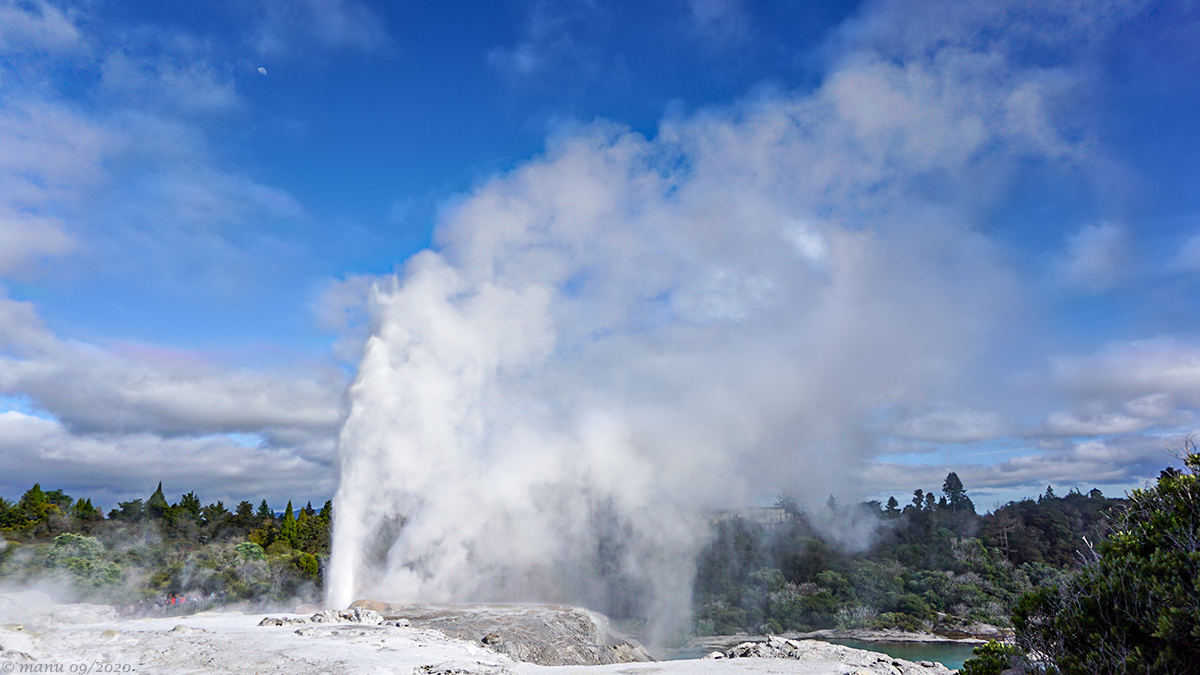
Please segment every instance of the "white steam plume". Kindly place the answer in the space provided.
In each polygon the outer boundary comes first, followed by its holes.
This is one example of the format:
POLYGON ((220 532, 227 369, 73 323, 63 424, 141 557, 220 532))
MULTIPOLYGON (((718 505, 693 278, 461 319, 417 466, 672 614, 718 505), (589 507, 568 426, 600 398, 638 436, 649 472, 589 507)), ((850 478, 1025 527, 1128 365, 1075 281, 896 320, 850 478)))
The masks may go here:
POLYGON ((819 501, 854 484, 855 464, 875 451, 871 422, 890 407, 916 403, 945 391, 980 350, 1014 295, 1016 282, 994 246, 975 226, 1003 196, 1007 177, 1029 156, 1071 170, 1088 145, 1058 132, 1046 104, 1071 78, 1011 61, 1003 45, 935 33, 930 47, 897 57, 856 50, 812 94, 765 97, 729 111, 665 121, 654 139, 601 123, 551 145, 545 156, 479 188, 444 217, 435 249, 410 258, 401 274, 373 288, 368 305, 373 321, 340 439, 341 464, 329 601, 341 606, 358 597, 442 601, 505 599, 583 602, 598 610, 655 617, 660 631, 687 615, 693 555, 702 541, 698 507, 742 502, 784 488, 807 490, 819 501))

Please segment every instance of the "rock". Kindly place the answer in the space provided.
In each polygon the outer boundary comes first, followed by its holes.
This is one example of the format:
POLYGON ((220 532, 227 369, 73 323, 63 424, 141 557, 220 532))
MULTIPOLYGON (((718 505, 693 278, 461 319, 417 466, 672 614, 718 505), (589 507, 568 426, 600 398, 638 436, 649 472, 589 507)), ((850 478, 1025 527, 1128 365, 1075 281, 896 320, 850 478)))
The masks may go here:
POLYGON ((510 675, 511 671, 502 667, 478 662, 445 662, 445 663, 426 665, 415 668, 415 675, 510 675))
MULTIPOLYGON (((852 671, 855 675, 951 675, 955 672, 938 663, 926 661, 915 663, 876 652, 857 649, 815 640, 791 640, 771 635, 763 642, 744 642, 724 651, 724 658, 782 658, 806 661, 819 661, 845 664, 858 670, 852 671)), ((711 655, 707 658, 717 658, 711 655)))
POLYGON ((437 630, 449 637, 473 641, 517 660, 548 666, 571 665, 599 665, 654 660, 641 644, 610 631, 605 616, 575 607, 536 605, 391 605, 367 600, 354 603, 361 607, 385 607, 380 613, 389 621, 408 621, 412 627, 437 630))
POLYGON ((388 608, 387 604, 379 601, 367 599, 361 599, 349 605, 351 609, 357 608, 368 609, 382 614, 388 608))
POLYGON ((314 614, 308 617, 265 617, 260 621, 259 626, 283 626, 326 623, 354 623, 372 625, 380 625, 386 623, 393 626, 408 625, 397 622, 385 622, 382 616, 377 612, 359 607, 342 610, 326 610, 314 614))
POLYGON ((11 662, 26 663, 31 663, 37 661, 34 657, 27 653, 13 650, 4 650, 0 646, 0 659, 11 662))

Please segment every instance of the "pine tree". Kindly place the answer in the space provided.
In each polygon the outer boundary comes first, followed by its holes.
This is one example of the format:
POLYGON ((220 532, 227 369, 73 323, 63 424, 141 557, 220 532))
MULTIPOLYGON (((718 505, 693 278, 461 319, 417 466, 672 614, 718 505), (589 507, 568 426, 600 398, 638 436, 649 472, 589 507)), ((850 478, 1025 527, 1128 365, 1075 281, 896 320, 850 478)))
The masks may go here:
POLYGON ((946 502, 951 512, 956 513, 966 512, 975 513, 974 503, 966 495, 966 490, 961 481, 955 472, 950 472, 945 479, 942 490, 945 496, 946 502))
POLYGON ((145 508, 147 515, 152 519, 159 519, 164 517, 169 506, 162 489, 161 480, 156 489, 146 503, 145 508))
POLYGON ((260 519, 266 523, 267 521, 274 522, 274 515, 266 500, 264 498, 259 506, 256 513, 256 517, 260 519))
POLYGON ((279 537, 287 542, 294 548, 299 548, 300 543, 299 530, 295 517, 293 513, 292 503, 289 501, 284 511, 280 527, 280 532, 279 537))
POLYGON ((20 499, 17 506, 25 520, 35 524, 47 520, 53 506, 42 489, 39 483, 35 483, 20 499))
POLYGON ((199 520, 201 515, 202 506, 201 501, 193 491, 183 495, 178 505, 181 511, 194 520, 199 520))

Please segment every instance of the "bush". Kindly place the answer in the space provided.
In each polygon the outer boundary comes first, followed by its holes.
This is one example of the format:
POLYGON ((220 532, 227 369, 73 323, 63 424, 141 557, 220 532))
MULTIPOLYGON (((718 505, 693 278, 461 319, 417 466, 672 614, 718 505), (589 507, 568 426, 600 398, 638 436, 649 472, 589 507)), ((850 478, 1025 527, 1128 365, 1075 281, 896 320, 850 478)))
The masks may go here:
POLYGON ((1022 651, 1014 645, 1003 644, 992 640, 985 644, 975 647, 972 651, 974 656, 964 662, 963 667, 959 670, 960 675, 998 675, 1005 670, 1016 666, 1022 658, 1022 651))
POLYGON ((304 574, 309 577, 314 578, 318 577, 319 573, 319 563, 316 557, 307 553, 301 553, 296 557, 295 562, 296 567, 304 574))
POLYGON ((912 593, 902 595, 897 598, 895 608, 898 612, 912 616, 922 620, 929 618, 933 613, 929 605, 921 596, 912 593))
POLYGON ((64 570, 69 574, 74 585, 81 589, 105 587, 118 584, 121 579, 121 568, 114 563, 103 559, 104 547, 96 538, 70 533, 64 533, 55 538, 53 547, 47 555, 48 566, 64 570))
POLYGON ((243 542, 235 545, 235 550, 240 558, 247 560, 265 560, 267 556, 265 551, 259 544, 252 542, 243 542))
POLYGON ((1014 610, 1013 619, 1019 644, 1028 652, 1042 654, 1067 675, 1133 673, 1200 673, 1200 533, 1200 456, 1190 438, 1185 444, 1187 473, 1171 469, 1163 471, 1153 488, 1134 490, 1112 536, 1100 543, 1098 556, 1075 574, 1066 576, 1061 583, 1023 596, 1014 610))
POLYGON ((894 628, 909 632, 919 632, 924 630, 926 626, 923 621, 913 616, 906 614, 894 612, 879 614, 873 622, 873 628, 882 629, 894 628))

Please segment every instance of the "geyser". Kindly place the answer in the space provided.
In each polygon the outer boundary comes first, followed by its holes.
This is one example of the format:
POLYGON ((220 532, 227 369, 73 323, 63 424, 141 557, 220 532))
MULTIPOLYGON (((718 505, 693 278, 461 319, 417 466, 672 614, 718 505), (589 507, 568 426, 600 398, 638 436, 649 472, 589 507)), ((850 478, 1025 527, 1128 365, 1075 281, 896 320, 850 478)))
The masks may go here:
POLYGON ((372 322, 340 438, 341 482, 336 498, 329 602, 337 608, 365 595, 391 601, 562 601, 614 614, 649 617, 661 633, 688 615, 693 556, 706 535, 702 507, 761 501, 786 488, 822 502, 832 492, 852 497, 859 462, 874 453, 888 422, 946 399, 966 363, 978 356, 1012 294, 1014 276, 977 226, 1004 194, 1004 176, 1025 157, 1069 161, 1074 145, 1051 125, 1042 102, 1069 78, 1007 61, 1005 45, 943 30, 900 53, 881 54, 866 45, 847 54, 813 93, 760 98, 727 111, 667 120, 653 139, 600 123, 554 142, 544 156, 480 187, 443 215, 433 249, 412 257, 395 276, 378 280, 365 300, 372 322))

